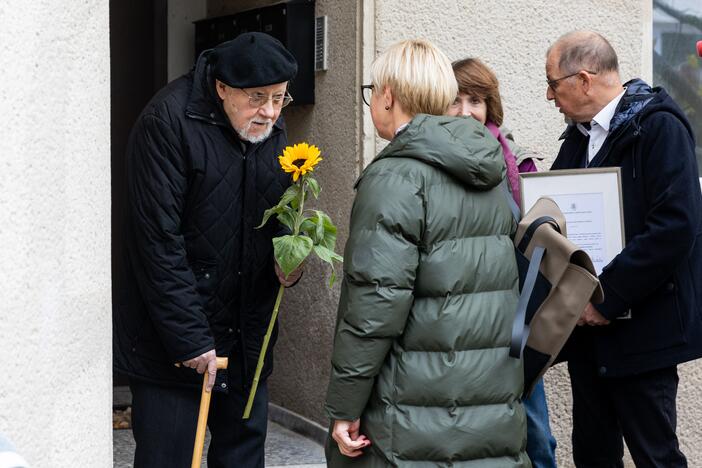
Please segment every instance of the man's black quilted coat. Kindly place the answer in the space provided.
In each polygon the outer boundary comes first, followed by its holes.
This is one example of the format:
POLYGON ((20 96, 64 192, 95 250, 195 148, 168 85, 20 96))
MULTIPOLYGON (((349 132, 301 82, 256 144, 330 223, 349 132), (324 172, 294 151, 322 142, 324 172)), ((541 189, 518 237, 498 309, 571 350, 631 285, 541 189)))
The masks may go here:
MULTIPOLYGON (((279 285, 274 270, 272 237, 283 234, 275 221, 258 230, 254 229, 261 221, 264 210, 275 204, 290 182, 276 161, 287 141, 282 118, 275 124, 271 137, 259 144, 243 144, 229 124, 213 86, 206 54, 202 54, 193 71, 163 88, 144 109, 131 132, 127 153, 127 195, 125 271, 116 275, 114 298, 114 346, 116 368, 134 378, 169 384, 201 383, 201 376, 187 368, 176 368, 173 364, 198 356, 216 345, 217 355, 230 356, 229 372, 218 372, 216 389, 226 389, 225 383, 245 389, 249 387, 279 285)), ((270 348, 262 376, 268 376, 272 368, 272 353, 270 348)))

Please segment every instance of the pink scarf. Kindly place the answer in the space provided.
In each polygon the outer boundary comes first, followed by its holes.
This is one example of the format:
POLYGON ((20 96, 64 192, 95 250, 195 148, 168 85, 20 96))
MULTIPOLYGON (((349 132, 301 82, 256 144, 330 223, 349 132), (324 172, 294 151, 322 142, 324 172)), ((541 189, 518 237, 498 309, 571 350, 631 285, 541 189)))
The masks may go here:
POLYGON ((518 205, 520 205, 521 196, 520 192, 519 175, 519 170, 516 163, 516 157, 512 152, 506 140, 499 130, 498 126, 494 123, 488 120, 485 125, 502 146, 503 153, 507 170, 507 177, 513 198, 518 205))

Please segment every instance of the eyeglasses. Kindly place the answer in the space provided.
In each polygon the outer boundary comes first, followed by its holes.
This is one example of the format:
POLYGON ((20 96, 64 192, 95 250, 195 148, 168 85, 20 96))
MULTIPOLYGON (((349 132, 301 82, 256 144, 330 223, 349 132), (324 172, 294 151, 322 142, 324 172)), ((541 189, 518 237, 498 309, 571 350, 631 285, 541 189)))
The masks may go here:
POLYGON ((290 104, 294 99, 287 92, 284 94, 269 95, 262 93, 249 94, 243 89, 237 88, 249 97, 249 105, 254 108, 259 108, 265 106, 269 101, 272 101, 273 107, 277 109, 283 108, 290 104))
POLYGON ((363 85, 360 87, 361 91, 362 99, 365 105, 370 106, 370 104, 372 93, 374 89, 374 85, 370 84, 372 85, 363 85))
POLYGON ((578 70, 577 72, 558 78, 549 80, 547 78, 547 84, 553 91, 557 91, 556 90, 560 81, 577 75, 581 72, 583 71, 592 75, 596 75, 598 73, 587 70, 578 70))

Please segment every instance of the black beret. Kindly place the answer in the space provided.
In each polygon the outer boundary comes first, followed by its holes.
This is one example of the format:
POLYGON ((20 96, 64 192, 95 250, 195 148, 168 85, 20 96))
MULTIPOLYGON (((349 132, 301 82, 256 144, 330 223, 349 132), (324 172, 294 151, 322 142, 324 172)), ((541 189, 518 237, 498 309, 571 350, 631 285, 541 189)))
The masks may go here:
POLYGON ((210 57, 213 68, 215 78, 234 88, 248 88, 265 86, 289 81, 296 76, 298 66, 295 58, 280 42, 268 34, 257 32, 242 33, 234 39, 220 44, 214 48, 210 57))

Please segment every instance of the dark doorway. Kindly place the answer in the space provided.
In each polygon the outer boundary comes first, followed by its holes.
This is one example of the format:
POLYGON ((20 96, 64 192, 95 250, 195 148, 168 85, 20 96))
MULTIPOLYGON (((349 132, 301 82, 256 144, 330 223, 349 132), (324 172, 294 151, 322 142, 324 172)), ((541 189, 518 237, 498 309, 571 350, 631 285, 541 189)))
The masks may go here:
MULTIPOLYGON (((122 274, 124 253, 123 230, 125 195, 125 170, 124 157, 130 130, 137 117, 156 91, 165 85, 167 80, 167 0, 110 0, 111 105, 111 159, 112 181, 112 284, 113 290, 124 282, 119 280, 118 275, 122 274)), ((127 381, 123 376, 114 374, 114 386, 126 385, 127 381)))

